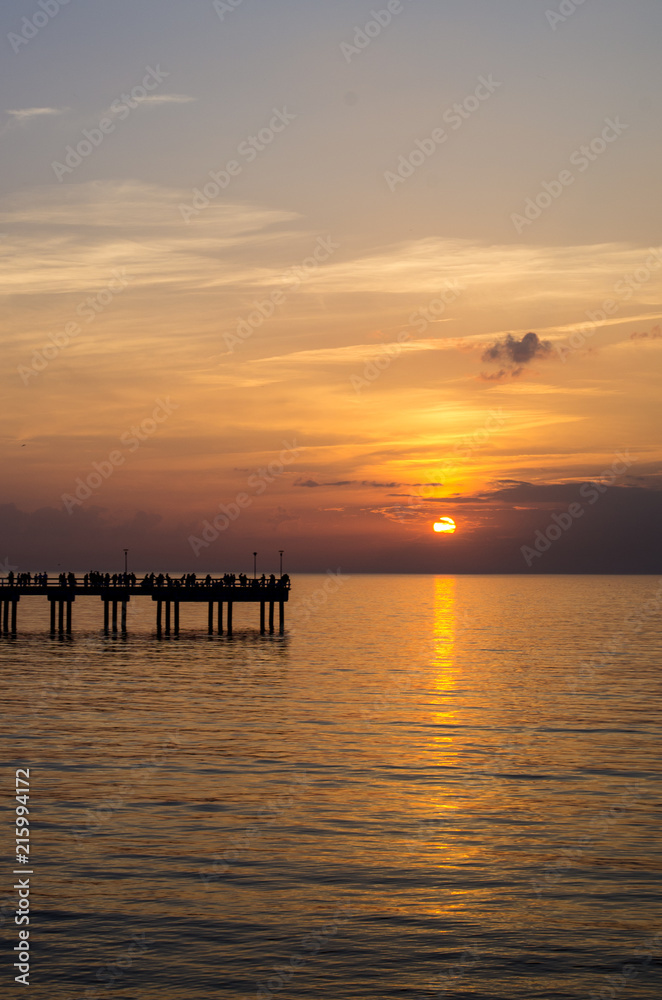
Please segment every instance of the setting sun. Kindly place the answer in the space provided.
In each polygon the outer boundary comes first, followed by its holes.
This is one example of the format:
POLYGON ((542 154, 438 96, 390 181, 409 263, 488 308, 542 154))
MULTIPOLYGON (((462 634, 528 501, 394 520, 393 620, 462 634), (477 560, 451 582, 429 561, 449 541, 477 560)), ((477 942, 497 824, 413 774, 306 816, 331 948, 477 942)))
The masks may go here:
POLYGON ((438 522, 434 524, 434 531, 438 533, 454 533, 457 527, 455 521, 449 517, 441 517, 438 522))

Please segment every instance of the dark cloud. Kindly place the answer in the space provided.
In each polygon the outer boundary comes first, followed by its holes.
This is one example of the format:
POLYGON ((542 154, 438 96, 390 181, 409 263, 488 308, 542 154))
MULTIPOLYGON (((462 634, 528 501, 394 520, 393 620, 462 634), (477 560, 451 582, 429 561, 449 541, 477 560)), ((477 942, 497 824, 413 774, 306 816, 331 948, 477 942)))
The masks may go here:
POLYGON ((354 480, 327 482, 320 482, 310 479, 307 480, 299 479, 292 484, 297 487, 313 488, 328 487, 335 487, 356 486, 383 489, 401 487, 407 485, 396 482, 384 483, 373 481, 358 481, 354 480))
POLYGON ((653 339, 652 340, 662 339, 662 331, 659 326, 657 326, 650 331, 640 332, 633 332, 630 339, 633 340, 653 339))
POLYGON ((662 574, 662 489, 641 487, 624 477, 624 484, 606 485, 606 476, 593 481, 569 483, 535 484, 524 482, 499 483, 489 491, 422 502, 415 509, 395 506, 374 511, 392 522, 402 521, 402 529, 411 532, 406 544, 394 537, 394 543, 370 554, 368 572, 437 573, 465 574, 662 574), (453 517, 459 525, 457 534, 443 539, 443 548, 430 543, 431 520, 441 513, 453 517), (526 562, 522 548, 530 552, 537 543, 543 551, 526 562))
POLYGON ((297 487, 311 488, 332 487, 339 487, 343 486, 354 485, 356 481, 319 482, 312 479, 297 479, 293 485, 297 487))
POLYGON ((498 372, 489 374, 483 373, 479 376, 480 380, 486 382, 494 382, 501 381, 509 377, 518 377, 522 372, 524 368, 520 367, 514 370, 510 370, 500 369, 498 372))
POLYGON ((23 571, 104 569, 113 572, 123 567, 123 548, 129 548, 129 565, 136 571, 248 572, 252 565, 252 553, 257 550, 265 565, 278 566, 278 548, 287 550, 288 572, 323 572, 328 566, 341 566, 347 573, 445 573, 449 574, 566 573, 662 574, 662 479, 656 469, 633 465, 637 478, 624 475, 612 482, 610 475, 597 475, 595 480, 558 483, 536 483, 502 479, 486 490, 436 499, 402 500, 365 510, 354 506, 334 516, 334 529, 324 532, 317 521, 285 507, 272 507, 261 521, 252 510, 196 558, 189 545, 188 536, 202 532, 199 515, 186 522, 169 522, 145 511, 124 517, 85 504, 70 515, 61 509, 47 508, 27 513, 12 505, 0 506, 0 560, 23 571), (455 517, 458 534, 438 540, 432 533, 432 522, 440 515, 455 517), (522 546, 532 547, 541 534, 553 539, 548 549, 528 566, 523 559, 522 546))
POLYGON ((525 367, 533 361, 548 358, 552 352, 552 344, 548 341, 541 341, 537 334, 533 332, 528 332, 519 341, 509 334, 505 337, 497 341, 483 352, 481 360, 486 363, 494 363, 501 366, 499 372, 480 375, 483 381, 499 381, 508 377, 515 378, 522 374, 525 367))

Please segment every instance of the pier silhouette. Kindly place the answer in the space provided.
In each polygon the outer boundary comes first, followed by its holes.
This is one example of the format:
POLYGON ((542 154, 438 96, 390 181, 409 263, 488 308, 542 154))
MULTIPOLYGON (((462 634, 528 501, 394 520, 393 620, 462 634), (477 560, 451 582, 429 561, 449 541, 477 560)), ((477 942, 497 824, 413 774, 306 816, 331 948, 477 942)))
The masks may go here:
POLYGON ((51 577, 47 574, 11 573, 0 579, 0 633, 16 635, 18 605, 22 598, 45 596, 50 604, 50 634, 72 634, 72 608, 77 599, 85 597, 99 597, 103 604, 103 628, 106 633, 127 632, 127 606, 132 599, 148 598, 156 604, 156 635, 180 634, 180 605, 206 603, 208 607, 208 634, 233 634, 233 604, 260 604, 260 633, 267 632, 267 607, 269 633, 275 632, 275 606, 279 609, 279 633, 284 633, 284 606, 288 600, 291 583, 288 575, 250 578, 243 574, 226 574, 218 579, 209 575, 199 579, 194 573, 172 578, 169 574, 147 574, 140 580, 132 573, 115 574, 92 572, 81 577, 71 573, 51 577))

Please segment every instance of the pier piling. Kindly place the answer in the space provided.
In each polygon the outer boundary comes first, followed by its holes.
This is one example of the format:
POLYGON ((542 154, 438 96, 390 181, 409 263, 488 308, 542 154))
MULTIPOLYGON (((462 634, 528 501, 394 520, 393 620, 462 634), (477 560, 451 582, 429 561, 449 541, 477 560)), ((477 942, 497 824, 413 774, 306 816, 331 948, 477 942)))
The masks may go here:
POLYGON ((21 597, 41 595, 48 600, 50 607, 50 634, 72 635, 73 604, 78 597, 97 596, 103 604, 103 631, 107 635, 127 632, 128 604, 133 597, 145 597, 156 603, 156 632, 158 636, 181 633, 181 603, 207 604, 207 633, 232 636, 234 607, 235 603, 259 605, 260 634, 266 632, 266 608, 269 604, 269 632, 274 633, 275 603, 279 604, 279 632, 284 633, 284 605, 289 599, 290 582, 287 576, 260 580, 228 574, 221 578, 196 579, 194 574, 185 575, 179 579, 160 574, 158 578, 148 574, 141 582, 131 575, 88 574, 83 578, 61 573, 59 581, 49 581, 46 574, 36 575, 32 580, 30 574, 19 574, 17 579, 11 572, 5 577, 0 577, 0 634, 17 634, 17 605, 21 597), (224 604, 227 604, 227 618, 224 624, 224 604))

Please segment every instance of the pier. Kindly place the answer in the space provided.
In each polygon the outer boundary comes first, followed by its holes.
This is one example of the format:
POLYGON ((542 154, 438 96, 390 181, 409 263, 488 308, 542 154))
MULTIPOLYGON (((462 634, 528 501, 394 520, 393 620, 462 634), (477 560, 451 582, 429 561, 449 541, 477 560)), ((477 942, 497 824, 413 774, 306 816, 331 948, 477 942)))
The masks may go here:
POLYGON ((278 630, 282 635, 285 625, 285 604, 289 599, 290 581, 288 575, 256 578, 251 579, 243 575, 226 574, 221 578, 206 577, 199 579, 192 573, 178 578, 165 574, 150 574, 140 580, 133 574, 113 574, 91 573, 81 577, 66 573, 52 579, 46 574, 11 574, 0 579, 0 634, 16 636, 18 627, 18 605, 21 600, 30 597, 45 597, 50 605, 50 633, 62 635, 73 634, 73 606, 78 599, 98 597, 103 604, 103 629, 105 633, 127 633, 127 605, 134 599, 150 599, 156 606, 156 636, 180 634, 180 608, 182 604, 208 604, 208 634, 233 635, 233 608, 235 604, 259 604, 260 634, 276 632, 275 610, 278 605, 278 630))

